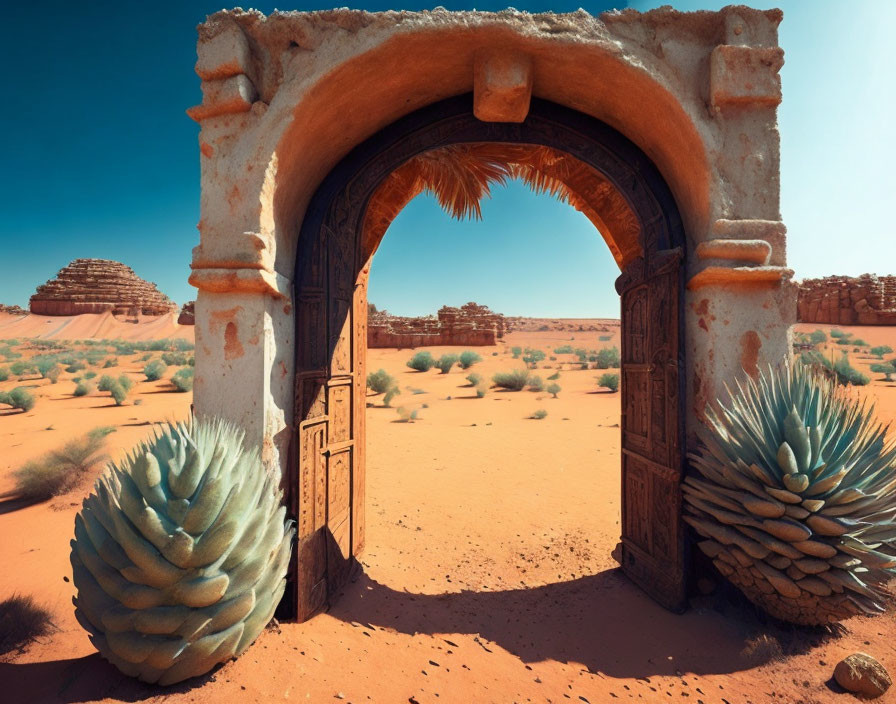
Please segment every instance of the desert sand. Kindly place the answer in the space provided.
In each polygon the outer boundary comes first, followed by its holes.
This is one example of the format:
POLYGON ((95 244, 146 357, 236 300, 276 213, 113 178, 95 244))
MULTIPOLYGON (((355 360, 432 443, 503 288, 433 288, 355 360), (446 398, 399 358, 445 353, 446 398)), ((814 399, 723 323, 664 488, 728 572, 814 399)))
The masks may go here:
MULTIPOLYGON (((361 571, 330 610, 303 624, 273 624, 244 656, 203 677, 163 690, 126 678, 97 655, 73 615, 68 544, 75 514, 90 484, 48 502, 24 507, 13 499, 0 502, 0 598, 27 593, 52 612, 56 631, 0 663, 0 700, 12 702, 172 701, 198 703, 284 701, 323 702, 607 702, 619 700, 741 704, 853 701, 851 695, 835 693, 829 681, 836 661, 857 649, 868 652, 896 671, 896 621, 893 616, 851 619, 835 636, 772 624, 722 589, 693 598, 689 612, 679 617, 663 610, 627 581, 610 556, 619 536, 619 394, 598 389, 595 378, 604 372, 561 366, 558 399, 544 392, 491 390, 479 399, 457 366, 447 374, 414 372, 405 366, 412 350, 370 350, 368 370, 384 369, 397 378, 402 393, 385 409, 381 395, 370 395, 368 408, 367 541, 361 571), (398 406, 419 410, 416 423, 399 423, 398 406), (539 408, 548 411, 542 421, 528 418, 539 408)), ((38 405, 27 413, 0 411, 0 493, 12 488, 11 472, 24 462, 96 426, 115 426, 108 438, 111 453, 118 457, 150 432, 153 424, 187 416, 191 393, 174 393, 168 380, 138 382, 125 405, 114 407, 107 393, 75 398, 70 373, 57 381, 0 381, 0 390, 33 384, 38 405)), ((617 327, 612 340, 598 341, 598 331, 516 331, 494 348, 476 348, 484 360, 470 369, 485 377, 523 365, 509 353, 513 345, 551 350, 564 344, 595 349, 619 343, 617 327)), ((881 418, 896 419, 896 386, 874 374, 872 384, 855 392, 878 401, 881 418)), ((896 327, 848 329, 872 344, 896 344, 896 327)), ((121 369, 105 370, 142 380, 140 354, 121 358, 121 369)), ((0 338, 25 337, 26 323, 0 322, 0 338)), ((569 354, 544 360, 534 372, 545 380, 569 354)), ((109 320, 68 323, 80 332, 93 325, 113 326, 109 320)), ((854 365, 865 371, 875 360, 851 353, 854 365)), ((166 323, 161 337, 177 337, 166 323)), ((433 355, 461 348, 434 348, 433 355)), ((891 693, 877 701, 896 701, 891 693)))

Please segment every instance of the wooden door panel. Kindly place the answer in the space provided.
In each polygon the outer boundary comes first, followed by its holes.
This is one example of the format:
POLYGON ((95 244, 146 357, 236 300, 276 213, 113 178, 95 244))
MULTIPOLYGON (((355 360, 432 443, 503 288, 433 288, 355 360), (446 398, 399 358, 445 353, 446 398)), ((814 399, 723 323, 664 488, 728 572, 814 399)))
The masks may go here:
POLYGON ((327 474, 326 469, 327 421, 326 416, 300 424, 299 432, 298 495, 297 530, 297 619, 306 620, 323 606, 326 600, 327 552, 327 474))
POLYGON ((680 519, 681 443, 680 373, 681 359, 679 320, 682 268, 678 254, 665 252, 655 255, 654 264, 640 260, 621 276, 622 342, 622 561, 622 568, 630 578, 661 604, 674 611, 682 611, 685 604, 684 544, 680 519))

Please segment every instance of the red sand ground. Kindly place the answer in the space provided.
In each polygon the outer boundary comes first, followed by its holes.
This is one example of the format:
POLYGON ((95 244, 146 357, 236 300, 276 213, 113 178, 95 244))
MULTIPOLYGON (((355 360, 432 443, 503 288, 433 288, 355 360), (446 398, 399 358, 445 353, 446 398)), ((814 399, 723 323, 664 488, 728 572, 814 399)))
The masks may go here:
MULTIPOLYGON (((544 393, 491 391, 478 400, 460 371, 416 373, 404 366, 411 351, 370 350, 369 370, 383 368, 398 378, 402 393, 392 403, 419 409, 420 421, 406 425, 374 395, 368 413, 368 544, 361 573, 330 611, 304 624, 282 624, 265 632, 244 656, 203 678, 163 690, 125 678, 96 654, 72 615, 68 556, 74 516, 89 486, 52 501, 24 508, 0 501, 0 599, 15 593, 30 594, 52 611, 58 631, 0 664, 0 702, 162 701, 207 703, 286 701, 321 702, 609 702, 619 700, 742 704, 853 701, 851 695, 834 693, 828 684, 835 662, 855 650, 868 651, 896 672, 896 623, 893 616, 851 619, 837 639, 762 624, 752 611, 717 594, 695 598, 688 613, 678 617, 661 609, 625 579, 609 556, 619 534, 619 394, 595 393, 597 370, 561 371, 559 399, 544 393), (543 420, 527 419, 539 407, 549 412, 543 420)), ((118 455, 147 434, 150 423, 186 416, 191 395, 171 393, 167 382, 140 382, 131 395, 143 404, 112 407, 107 395, 73 398, 71 380, 50 384, 38 382, 39 402, 31 413, 0 413, 0 492, 11 487, 10 472, 27 460, 97 425, 115 425, 110 444, 118 455)), ((517 365, 507 350, 513 345, 539 347, 547 351, 564 344, 594 348, 619 341, 598 342, 598 333, 513 332, 499 347, 477 349, 485 360, 472 369, 486 377, 517 365)), ((882 417, 896 418, 896 383, 875 382, 859 392, 877 398, 882 417)), ((855 333, 870 342, 896 344, 896 328, 856 328, 855 333)), ((122 367, 136 379, 143 364, 132 357, 122 367)), ((3 391, 21 382, 0 382, 3 391)), ((555 369, 536 370, 545 379, 555 369)))

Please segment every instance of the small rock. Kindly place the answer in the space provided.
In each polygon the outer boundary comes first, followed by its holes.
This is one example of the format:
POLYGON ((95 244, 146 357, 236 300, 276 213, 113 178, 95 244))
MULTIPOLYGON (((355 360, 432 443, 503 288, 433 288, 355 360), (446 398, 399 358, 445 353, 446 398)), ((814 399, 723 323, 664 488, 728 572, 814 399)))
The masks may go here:
POLYGON ((848 691, 870 698, 880 697, 891 686, 892 681, 886 669, 876 660, 868 654, 857 652, 846 657, 837 664, 834 671, 834 678, 838 684, 848 691))

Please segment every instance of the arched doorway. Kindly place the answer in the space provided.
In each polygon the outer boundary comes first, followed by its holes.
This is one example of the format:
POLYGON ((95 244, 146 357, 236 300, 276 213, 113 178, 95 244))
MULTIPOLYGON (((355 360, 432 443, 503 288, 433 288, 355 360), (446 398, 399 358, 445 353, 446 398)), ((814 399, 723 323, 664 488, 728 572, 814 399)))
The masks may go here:
POLYGON ((646 155, 622 135, 599 120, 546 101, 534 99, 523 123, 486 123, 474 118, 472 95, 442 101, 406 116, 358 146, 333 169, 314 194, 303 219, 297 252, 293 297, 296 320, 295 399, 295 448, 287 476, 288 500, 298 522, 298 546, 283 611, 303 621, 325 605, 349 577, 354 560, 364 547, 364 433, 366 328, 366 276, 368 260, 377 243, 363 242, 365 217, 372 197, 386 178, 413 157, 432 149, 458 144, 499 143, 546 146, 565 153, 599 173, 620 194, 637 219, 638 248, 628 256, 616 258, 625 266, 615 284, 621 298, 622 338, 622 480, 621 561, 625 573, 662 605, 677 611, 684 607, 687 554, 679 515, 684 423, 684 349, 683 320, 685 239, 679 211, 666 183, 646 155))

